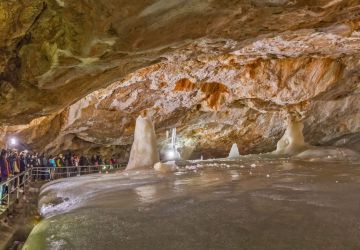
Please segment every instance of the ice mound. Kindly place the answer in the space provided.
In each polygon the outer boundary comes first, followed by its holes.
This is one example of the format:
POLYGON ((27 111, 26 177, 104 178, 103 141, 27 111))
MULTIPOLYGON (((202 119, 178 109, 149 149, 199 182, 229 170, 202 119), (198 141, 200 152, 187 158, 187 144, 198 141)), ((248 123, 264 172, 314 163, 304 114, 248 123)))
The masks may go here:
POLYGON ((287 155, 293 155, 301 152, 305 150, 309 147, 305 142, 304 137, 302 131, 304 126, 302 122, 300 122, 289 119, 287 128, 282 138, 278 141, 277 145, 277 149, 273 152, 274 154, 287 155))
POLYGON ((237 144, 235 142, 232 146, 228 156, 228 158, 236 158, 240 157, 240 155, 237 144))
POLYGON ((303 160, 320 161, 352 161, 360 159, 360 155, 356 152, 352 150, 344 148, 330 147, 318 147, 312 146, 306 143, 302 132, 304 127, 303 123, 289 118, 287 128, 282 138, 278 141, 277 145, 277 149, 272 153, 275 155, 279 155, 294 156, 294 158, 303 160))
POLYGON ((177 170, 177 166, 174 161, 170 161, 168 162, 164 162, 166 163, 159 162, 154 165, 154 168, 156 171, 164 173, 173 172, 177 170))
POLYGON ((345 148, 327 147, 315 147, 306 150, 297 155, 295 157, 303 160, 320 161, 355 161, 360 159, 360 155, 356 152, 350 149, 345 148))
POLYGON ((149 168, 153 167, 155 163, 159 162, 159 154, 157 148, 156 141, 156 137, 154 129, 153 124, 150 118, 144 118, 139 116, 136 121, 134 136, 134 141, 131 149, 129 161, 126 170, 140 169, 149 168))
POLYGON ((104 206, 108 202, 112 203, 112 199, 107 200, 103 197, 113 193, 117 195, 140 186, 146 185, 150 185, 159 181, 159 178, 154 171, 142 171, 139 173, 135 172, 127 172, 104 175, 99 174, 61 179, 47 183, 41 189, 39 196, 39 210, 41 215, 46 218, 56 215, 63 214, 88 206, 103 204, 104 206))

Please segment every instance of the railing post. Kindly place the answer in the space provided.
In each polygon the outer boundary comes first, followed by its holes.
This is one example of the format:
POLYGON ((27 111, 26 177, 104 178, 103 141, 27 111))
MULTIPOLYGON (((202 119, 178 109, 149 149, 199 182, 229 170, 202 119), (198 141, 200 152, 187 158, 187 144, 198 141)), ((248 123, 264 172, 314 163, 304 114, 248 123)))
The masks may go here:
POLYGON ((3 195, 2 197, 3 191, 3 186, 4 185, 0 184, 0 205, 2 205, 2 203, 3 195))
POLYGON ((9 208, 10 204, 10 189, 9 191, 10 182, 8 182, 7 187, 7 208, 9 208))
POLYGON ((23 177, 23 193, 25 194, 26 189, 27 185, 26 187, 27 184, 28 178, 28 171, 25 170, 23 177))
POLYGON ((16 197, 17 201, 19 198, 19 186, 20 182, 19 184, 20 181, 19 174, 16 178, 16 197))

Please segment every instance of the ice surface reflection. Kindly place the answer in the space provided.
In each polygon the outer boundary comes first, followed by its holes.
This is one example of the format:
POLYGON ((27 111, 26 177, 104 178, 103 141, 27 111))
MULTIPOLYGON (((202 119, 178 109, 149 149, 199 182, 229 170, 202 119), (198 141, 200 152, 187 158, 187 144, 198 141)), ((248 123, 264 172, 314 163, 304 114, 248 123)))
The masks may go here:
POLYGON ((358 215, 360 209, 360 166, 358 162, 331 162, 265 158, 254 156, 234 160, 227 159, 180 163, 176 172, 167 173, 152 171, 126 172, 113 174, 78 177, 55 181, 43 187, 39 203, 40 210, 45 219, 35 227, 23 249, 194 249, 360 249, 360 219, 358 215))
POLYGON ((141 186, 137 187, 134 189, 136 193, 139 197, 139 199, 140 201, 145 203, 154 201, 154 199, 156 196, 156 187, 152 185, 147 185, 145 186, 141 186))

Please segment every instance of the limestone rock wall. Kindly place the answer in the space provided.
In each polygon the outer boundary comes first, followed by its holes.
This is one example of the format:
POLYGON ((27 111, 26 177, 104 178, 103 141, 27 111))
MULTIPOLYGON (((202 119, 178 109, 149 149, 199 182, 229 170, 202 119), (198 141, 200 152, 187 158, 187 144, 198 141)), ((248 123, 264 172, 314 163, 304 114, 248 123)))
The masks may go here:
POLYGON ((360 129, 358 105, 359 86, 360 18, 360 2, 353 0, 313 1, 299 0, 263 1, 251 0, 233 1, 211 0, 182 1, 148 0, 130 1, 126 0, 26 1, 8 1, 0 3, 0 32, 7 35, 0 37, 0 82, 1 86, 0 119, 5 136, 15 135, 32 149, 54 153, 67 149, 91 153, 119 154, 126 159, 132 141, 136 116, 145 112, 153 117, 160 147, 166 142, 166 130, 177 126, 182 154, 191 157, 226 156, 232 144, 236 142, 241 153, 272 151, 284 131, 286 116, 290 113, 304 119, 306 140, 315 145, 346 145, 357 148, 360 129))

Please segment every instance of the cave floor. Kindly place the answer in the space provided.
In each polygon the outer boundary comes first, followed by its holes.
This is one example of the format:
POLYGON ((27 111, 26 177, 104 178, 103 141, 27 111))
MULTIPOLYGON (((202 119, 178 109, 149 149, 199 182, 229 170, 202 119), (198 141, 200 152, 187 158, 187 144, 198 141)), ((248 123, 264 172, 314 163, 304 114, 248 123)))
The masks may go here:
POLYGON ((177 172, 166 174, 156 173, 152 171, 85 176, 55 181, 46 185, 43 189, 40 199, 41 211, 45 219, 35 227, 23 249, 192 249, 360 249, 360 164, 341 162, 304 162, 306 161, 248 159, 240 161, 220 160, 197 162, 187 162, 177 172))

